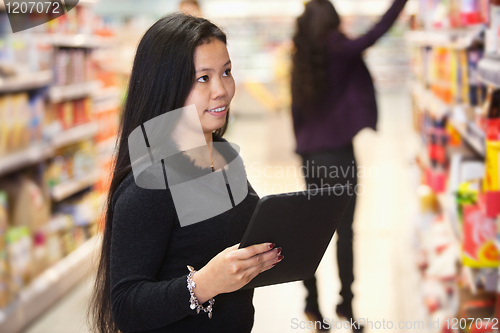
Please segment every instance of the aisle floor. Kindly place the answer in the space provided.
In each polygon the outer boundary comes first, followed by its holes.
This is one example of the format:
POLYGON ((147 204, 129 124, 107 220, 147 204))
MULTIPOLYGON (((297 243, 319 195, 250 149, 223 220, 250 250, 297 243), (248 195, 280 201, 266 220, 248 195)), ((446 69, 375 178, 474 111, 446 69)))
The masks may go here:
MULTIPOLYGON (((419 312, 418 278, 411 251, 411 223, 416 204, 415 191, 417 173, 412 161, 418 149, 418 139, 413 130, 409 94, 405 92, 379 94, 379 131, 364 130, 355 138, 355 149, 359 167, 364 167, 365 176, 360 178, 360 194, 355 217, 355 280, 353 288, 355 294, 354 309, 357 316, 373 322, 373 327, 367 327, 366 332, 383 332, 387 330, 376 328, 376 321, 393 321, 422 320, 426 316, 419 312)), ((303 182, 291 166, 298 168, 300 161, 293 151, 294 145, 290 116, 282 113, 271 113, 260 107, 243 92, 236 96, 233 109, 239 112, 227 137, 229 141, 237 143, 241 148, 241 154, 246 164, 249 180, 260 195, 303 189, 303 182), (271 174, 275 177, 265 177, 271 174)), ((294 329, 296 323, 307 320, 303 314, 305 291, 302 282, 256 289, 254 303, 256 310, 254 333, 313 332, 307 329, 294 329)), ((26 333, 88 333, 85 322, 86 304, 91 287, 91 279, 85 279, 24 332, 26 333)), ((336 320, 335 305, 339 300, 338 292, 340 288, 335 257, 335 238, 327 251, 318 269, 317 275, 320 294, 320 306, 324 316, 336 320)), ((333 330, 337 332, 350 332, 346 329, 333 330)))

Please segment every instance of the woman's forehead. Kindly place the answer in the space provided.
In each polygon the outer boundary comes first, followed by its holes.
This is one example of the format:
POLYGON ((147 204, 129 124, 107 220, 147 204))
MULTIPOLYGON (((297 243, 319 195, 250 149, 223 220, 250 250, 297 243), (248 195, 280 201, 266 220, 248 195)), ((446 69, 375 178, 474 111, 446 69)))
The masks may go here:
POLYGON ((221 41, 216 39, 208 43, 204 43, 198 46, 195 51, 194 58, 195 66, 197 71, 204 69, 214 69, 222 67, 226 65, 230 59, 228 51, 226 45, 221 41))

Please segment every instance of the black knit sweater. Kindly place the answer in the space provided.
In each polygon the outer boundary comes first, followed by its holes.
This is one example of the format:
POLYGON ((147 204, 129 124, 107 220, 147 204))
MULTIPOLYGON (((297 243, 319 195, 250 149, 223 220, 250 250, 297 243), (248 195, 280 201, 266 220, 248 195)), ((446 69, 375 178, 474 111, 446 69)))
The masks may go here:
POLYGON ((240 242, 259 199, 249 183, 248 194, 244 201, 232 209, 210 219, 184 227, 180 226, 171 194, 169 190, 150 190, 141 188, 136 185, 131 172, 117 189, 112 199, 113 214, 111 252, 111 295, 113 319, 123 333, 136 332, 250 332, 254 322, 253 290, 243 290, 216 296, 211 320, 204 311, 197 315, 189 306, 189 292, 186 285, 187 264, 199 270, 221 251, 240 242))

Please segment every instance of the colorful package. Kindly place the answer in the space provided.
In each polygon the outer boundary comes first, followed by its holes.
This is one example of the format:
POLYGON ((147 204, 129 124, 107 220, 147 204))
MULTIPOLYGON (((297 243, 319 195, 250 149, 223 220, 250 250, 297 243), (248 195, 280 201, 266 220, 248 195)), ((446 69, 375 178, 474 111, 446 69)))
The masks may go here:
POLYGON ((479 0, 462 0, 462 5, 460 14, 462 23, 463 26, 478 24, 482 22, 480 4, 479 0))
POLYGON ((498 267, 500 258, 500 254, 497 249, 494 242, 496 235, 496 228, 495 219, 487 218, 481 207, 477 204, 465 205, 463 208, 463 233, 462 256, 464 265, 475 268, 491 268, 498 267))
POLYGON ((486 140, 486 172, 484 182, 484 191, 500 191, 500 141, 494 141, 486 140))
POLYGON ((30 273, 32 246, 32 240, 28 227, 12 227, 7 230, 6 236, 6 248, 9 272, 10 274, 10 290, 14 293, 19 292, 23 287, 29 283, 31 274, 30 273))

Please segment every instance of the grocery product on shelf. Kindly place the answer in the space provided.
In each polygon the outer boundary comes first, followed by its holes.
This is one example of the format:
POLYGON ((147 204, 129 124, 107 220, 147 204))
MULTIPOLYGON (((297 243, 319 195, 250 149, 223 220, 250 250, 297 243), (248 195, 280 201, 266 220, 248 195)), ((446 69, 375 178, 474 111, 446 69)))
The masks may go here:
POLYGON ((37 230, 46 224, 49 218, 51 206, 47 193, 42 187, 29 177, 22 175, 18 175, 0 180, 0 187, 3 191, 7 192, 9 205, 8 206, 10 226, 24 226, 33 230, 37 230))
MULTIPOLYGON (((46 114, 46 124, 52 128, 58 128, 60 131, 74 127, 91 121, 93 117, 91 97, 61 102, 53 104, 46 114)), ((55 134, 51 134, 53 137, 55 134)))
POLYGON ((481 23, 486 23, 488 20, 488 0, 462 0, 461 2, 462 4, 460 12, 461 23, 465 26, 470 25, 481 23))
POLYGON ((46 171, 45 178, 50 189, 57 185, 73 179, 79 179, 92 173, 96 165, 96 154, 93 143, 89 141, 84 141, 70 146, 59 149, 56 152, 56 156, 50 161, 46 171))
MULTIPOLYGON (((485 161, 486 167, 484 179, 484 185, 486 205, 486 212, 487 216, 493 218, 500 215, 500 110, 500 97, 498 103, 492 103, 492 104, 488 113, 488 118, 486 121, 486 154, 485 161)), ((500 95, 500 90, 495 91, 500 95)))
POLYGON ((499 45, 500 11, 500 1, 496 0, 490 0, 490 18, 489 27, 486 31, 486 44, 485 51, 489 54, 493 54, 498 53, 499 49, 499 45))
POLYGON ((20 94, 0 96, 0 108, 3 111, 1 116, 3 127, 3 133, 0 138, 0 152, 13 151, 27 146, 29 142, 29 133, 27 129, 29 125, 29 114, 28 93, 20 93, 20 94))
POLYGON ((92 67, 91 50, 72 48, 58 48, 55 54, 55 62, 54 66, 55 74, 55 84, 60 85, 65 85, 93 80, 94 78, 92 67))
POLYGON ((43 99, 43 93, 34 91, 31 94, 25 93, 0 95, 0 156, 5 154, 23 149, 30 145, 40 141, 42 137, 42 124, 45 107, 43 99))
POLYGON ((489 0, 419 0, 420 7, 419 14, 420 21, 420 25, 426 29, 446 29, 464 27, 488 22, 489 18, 489 0))
POLYGON ((87 192, 57 205, 52 218, 45 230, 47 237, 51 242, 48 261, 53 263, 72 252, 93 236, 96 232, 95 222, 99 211, 97 194, 93 191, 87 192))
MULTIPOLYGON (((486 318, 494 318, 494 310, 496 299, 496 293, 494 291, 489 291, 484 288, 480 288, 473 294, 468 287, 462 286, 460 290, 459 298, 461 299, 461 304, 456 317, 459 320, 465 321, 465 323, 462 327, 467 328, 462 332, 494 332, 497 325, 493 320, 489 320, 486 318), (475 322, 481 319, 481 322, 475 322)), ((495 276, 492 281, 496 282, 495 276)))
POLYGON ((54 33, 74 34, 81 33, 87 34, 93 32, 93 22, 97 19, 91 9, 85 6, 77 6, 69 11, 64 15, 55 20, 50 21, 45 25, 40 30, 46 29, 47 32, 54 33))
POLYGON ((462 87, 463 98, 462 101, 463 103, 468 104, 473 107, 481 105, 484 100, 486 92, 486 88, 480 81, 478 77, 478 69, 479 61, 484 57, 484 52, 480 49, 471 49, 467 51, 467 63, 464 62, 460 68, 466 68, 468 71, 467 75, 464 79, 462 87))
POLYGON ((485 213, 478 204, 468 204, 463 207, 463 228, 462 261, 464 265, 476 268, 495 268, 499 266, 500 255, 496 247, 494 242, 496 238, 496 225, 494 220, 487 217, 485 213))
MULTIPOLYGON (((455 237, 449 228, 443 216, 439 215, 435 216, 431 213, 433 210, 432 206, 427 206, 428 212, 419 217, 420 221, 417 231, 418 243, 417 249, 418 266, 421 272, 422 280, 421 291, 425 308, 431 320, 439 319, 443 321, 447 318, 453 317, 458 309, 458 294, 457 279, 458 271, 455 262, 459 250, 456 245, 455 237)), ((422 203, 428 201, 432 192, 424 191, 420 191, 422 203)))
POLYGON ((11 295, 15 295, 20 292, 21 289, 29 283, 32 277, 31 266, 30 266, 32 259, 32 240, 30 234, 29 228, 25 226, 21 226, 17 227, 8 227, 5 237, 5 246, 7 254, 7 262, 9 278, 9 291, 11 295))

